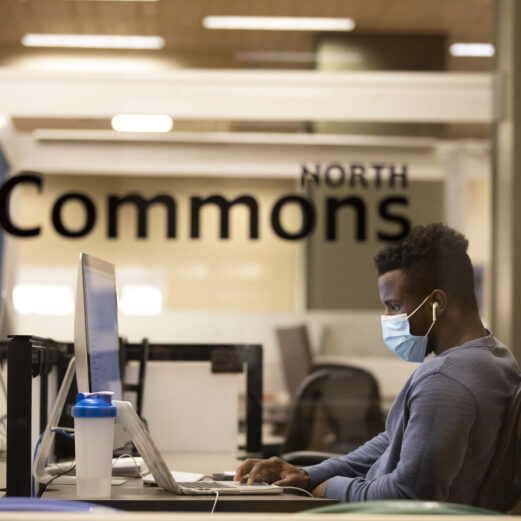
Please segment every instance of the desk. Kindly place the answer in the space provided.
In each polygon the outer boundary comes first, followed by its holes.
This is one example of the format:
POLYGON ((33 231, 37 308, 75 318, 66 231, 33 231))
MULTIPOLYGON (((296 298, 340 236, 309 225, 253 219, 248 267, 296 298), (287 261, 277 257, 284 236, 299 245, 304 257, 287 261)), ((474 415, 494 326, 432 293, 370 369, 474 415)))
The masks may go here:
MULTIPOLYGON (((63 377, 73 351, 73 344, 58 343, 51 340, 25 335, 14 335, 3 348, 7 345, 8 368, 7 431, 7 475, 6 480, 7 496, 30 496, 31 465, 32 457, 31 444, 33 395, 32 390, 33 377, 40 376, 40 419, 39 432, 43 431, 47 423, 48 376, 53 364, 58 363, 58 372, 63 377)), ((262 449, 261 427, 262 423, 262 346, 245 344, 150 344, 146 343, 149 348, 149 360, 200 361, 211 361, 214 372, 237 372, 246 371, 246 449, 251 453, 259 453, 262 449)), ((140 360, 143 344, 125 344, 126 360, 140 360)), ((55 446, 56 450, 60 440, 57 438, 55 446)), ((72 420, 64 416, 63 421, 72 420)), ((66 422, 59 425, 68 426, 66 422)), ((0 357, 2 352, 0 344, 0 357)))
MULTIPOLYGON (((174 511, 197 512, 210 512, 216 496, 179 496, 166 491, 158 487, 143 487, 141 479, 131 479, 121 486, 112 486, 112 494, 110 499, 84 500, 112 507, 132 511, 174 511)), ((225 496, 219 497, 215 512, 295 512, 336 503, 335 500, 311 498, 292 494, 279 494, 281 495, 225 496)), ((218 472, 235 469, 240 463, 233 454, 202 454, 169 454, 164 456, 168 466, 174 470, 210 474, 214 472, 218 472)), ((43 497, 51 499, 76 499, 75 485, 54 485, 50 484, 43 497)))

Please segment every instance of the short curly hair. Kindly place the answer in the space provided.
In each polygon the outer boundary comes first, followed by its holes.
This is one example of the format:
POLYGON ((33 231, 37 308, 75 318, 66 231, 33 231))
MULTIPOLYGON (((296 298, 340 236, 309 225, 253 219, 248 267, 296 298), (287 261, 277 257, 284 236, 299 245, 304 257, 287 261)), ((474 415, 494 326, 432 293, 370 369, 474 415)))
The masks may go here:
POLYGON ((374 260, 379 276, 390 271, 399 269, 405 272, 409 292, 420 297, 427 295, 435 289, 441 289, 454 298, 462 308, 469 310, 477 310, 477 306, 474 288, 474 273, 471 261, 467 253, 468 241, 461 233, 441 223, 434 223, 423 226, 414 226, 407 237, 399 242, 389 244, 377 253, 374 260))

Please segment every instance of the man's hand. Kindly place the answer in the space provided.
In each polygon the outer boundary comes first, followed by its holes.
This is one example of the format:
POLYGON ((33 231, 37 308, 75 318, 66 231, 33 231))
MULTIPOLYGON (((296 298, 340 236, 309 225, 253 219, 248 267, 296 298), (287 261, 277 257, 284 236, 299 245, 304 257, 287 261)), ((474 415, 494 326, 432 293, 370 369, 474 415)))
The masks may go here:
POLYGON ((308 490, 310 486, 310 479, 308 474, 304 471, 288 463, 277 457, 273 457, 266 460, 258 459, 247 459, 237 470, 234 480, 243 483, 252 484, 258 482, 263 482, 280 486, 294 486, 308 490))

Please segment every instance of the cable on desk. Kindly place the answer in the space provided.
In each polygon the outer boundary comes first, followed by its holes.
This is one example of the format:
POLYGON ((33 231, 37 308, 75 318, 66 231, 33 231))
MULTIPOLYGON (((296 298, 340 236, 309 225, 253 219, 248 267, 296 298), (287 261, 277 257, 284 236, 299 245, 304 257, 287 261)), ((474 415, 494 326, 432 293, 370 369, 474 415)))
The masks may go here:
MULTIPOLYGON (((44 433, 45 432, 42 432, 39 437, 36 444, 33 457, 33 463, 34 463, 40 443, 43 437, 44 433)), ((34 477, 31 473, 31 497, 34 497, 35 495, 34 487, 35 483, 34 477)))
POLYGON ((310 497, 314 497, 312 494, 312 493, 305 489, 297 487, 291 486, 285 486, 281 485, 281 488, 285 489, 283 490, 289 489, 296 490, 302 492, 308 496, 310 497))
POLYGON ((61 434, 71 439, 75 439, 75 435, 64 431, 64 430, 54 428, 50 431, 56 433, 61 434))
POLYGON ((71 467, 64 472, 61 473, 54 476, 48 481, 46 483, 40 484, 40 488, 37 497, 41 498, 46 489, 48 485, 58 478, 69 473, 75 469, 76 465, 76 463, 74 463, 71 467))
POLYGON ((69 427, 55 426, 54 428, 58 430, 59 430, 74 434, 75 430, 75 428, 73 427, 69 427))
POLYGON ((215 511, 215 507, 216 509, 217 502, 219 498, 219 493, 216 489, 214 492, 216 495, 215 501, 214 501, 212 509, 210 513, 213 514, 215 511))
MULTIPOLYGON (((40 485, 40 489, 37 497, 41 497, 47 486, 50 483, 55 479, 69 472, 75 468, 75 464, 64 472, 53 477, 46 483, 40 485)), ((36 444, 33 457, 33 463, 34 463, 41 441, 44 435, 44 432, 42 432, 39 437, 36 444)), ((66 437, 74 439, 74 435, 72 435, 60 429, 51 429, 51 431, 66 436, 66 437)), ((31 497, 35 497, 35 482, 34 477, 31 473, 31 497)))
POLYGON ((131 458, 134 464, 136 472, 139 477, 143 478, 143 474, 141 472, 140 468, 140 464, 138 463, 133 455, 129 453, 124 453, 120 455, 119 455, 112 465, 112 469, 116 468, 117 464, 122 457, 127 457, 131 458))

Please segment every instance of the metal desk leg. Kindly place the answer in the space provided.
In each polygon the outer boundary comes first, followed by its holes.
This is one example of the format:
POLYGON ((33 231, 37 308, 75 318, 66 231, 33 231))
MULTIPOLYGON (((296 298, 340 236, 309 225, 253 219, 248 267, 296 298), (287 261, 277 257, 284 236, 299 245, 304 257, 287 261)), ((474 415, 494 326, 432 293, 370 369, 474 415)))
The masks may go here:
POLYGON ((31 337, 18 336, 10 341, 8 346, 7 419, 7 448, 6 479, 6 496, 31 496, 31 413, 32 399, 31 395, 32 379, 32 350, 31 337))
POLYGON ((243 352, 247 365, 247 406, 246 427, 247 431, 246 442, 246 451, 252 453, 257 453, 262 451, 262 400, 263 384, 262 379, 263 355, 261 346, 253 345, 245 347, 243 352))

